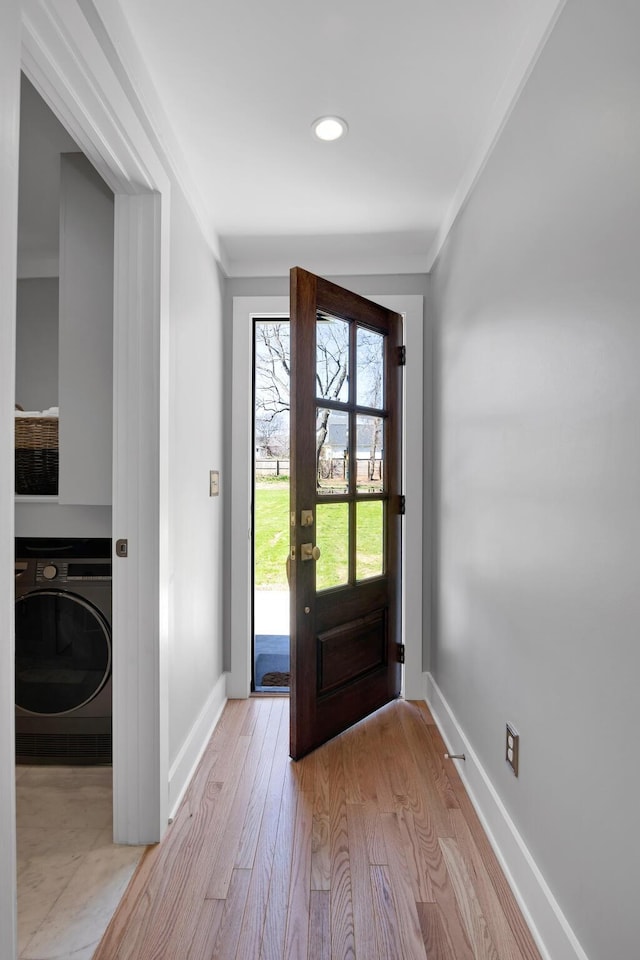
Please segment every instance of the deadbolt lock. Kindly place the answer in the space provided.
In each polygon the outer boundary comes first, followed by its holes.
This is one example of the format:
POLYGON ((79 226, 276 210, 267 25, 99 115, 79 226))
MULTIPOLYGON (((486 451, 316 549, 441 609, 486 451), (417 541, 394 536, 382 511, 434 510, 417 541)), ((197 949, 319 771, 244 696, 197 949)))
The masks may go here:
POLYGON ((301 518, 300 522, 302 527, 309 527, 313 526, 314 520, 313 511, 308 509, 301 511, 301 518))

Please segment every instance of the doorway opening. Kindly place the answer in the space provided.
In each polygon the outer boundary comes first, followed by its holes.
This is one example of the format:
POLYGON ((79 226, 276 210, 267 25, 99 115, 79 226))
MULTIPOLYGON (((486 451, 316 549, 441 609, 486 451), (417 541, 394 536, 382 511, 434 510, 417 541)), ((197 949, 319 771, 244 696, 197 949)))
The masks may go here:
MULTIPOLYGON (((253 503, 253 340, 255 319, 275 320, 289 317, 289 296, 233 296, 233 335, 231 393, 231 462, 229 532, 230 541, 229 598, 229 671, 227 675, 227 697, 238 698, 248 697, 253 689, 253 585, 252 581, 253 503)), ((428 650, 431 624, 431 596, 424 586, 430 579, 429 551, 423 552, 423 541, 431 543, 430 511, 422 506, 431 502, 431 472, 425 469, 424 451, 430 463, 430 428, 427 420, 427 447, 423 448, 425 403, 431 409, 429 380, 423 388, 423 369, 430 370, 432 338, 425 340, 423 295, 382 294, 365 288, 362 293, 374 295, 377 302, 390 307, 403 315, 406 352, 405 395, 403 418, 404 436, 412 439, 403 445, 406 502, 411 521, 406 524, 403 545, 403 567, 409 574, 404 578, 403 617, 405 649, 404 696, 411 700, 423 697, 423 649, 428 650)))
POLYGON ((252 528, 253 532, 252 581, 252 691, 260 693, 288 693, 290 684, 290 638, 287 560, 289 550, 290 436, 289 416, 290 406, 290 327, 288 318, 253 318, 253 451, 252 528))

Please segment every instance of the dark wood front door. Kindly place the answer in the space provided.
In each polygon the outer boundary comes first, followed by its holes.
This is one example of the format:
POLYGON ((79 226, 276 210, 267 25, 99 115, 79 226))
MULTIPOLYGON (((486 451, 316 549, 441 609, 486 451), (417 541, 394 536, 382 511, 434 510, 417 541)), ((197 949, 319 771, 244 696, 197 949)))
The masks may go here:
POLYGON ((290 755, 296 760, 399 695, 401 683, 401 566, 401 316, 297 267, 291 271, 291 460, 290 549, 291 625, 290 755))

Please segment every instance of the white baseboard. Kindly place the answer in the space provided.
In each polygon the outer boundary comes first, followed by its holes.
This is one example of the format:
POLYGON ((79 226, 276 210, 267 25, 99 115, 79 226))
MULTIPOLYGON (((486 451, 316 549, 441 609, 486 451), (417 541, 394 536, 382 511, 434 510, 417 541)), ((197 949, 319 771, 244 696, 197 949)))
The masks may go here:
POLYGON ((226 693, 227 674, 223 673, 219 678, 169 771, 169 816, 173 818, 198 763, 210 739, 212 733, 219 720, 227 700, 226 693))
POLYGON ((456 766, 464 785, 540 951, 545 960, 589 960, 493 785, 461 728, 452 710, 431 674, 424 673, 424 696, 447 747, 452 752, 464 752, 467 761, 456 766))

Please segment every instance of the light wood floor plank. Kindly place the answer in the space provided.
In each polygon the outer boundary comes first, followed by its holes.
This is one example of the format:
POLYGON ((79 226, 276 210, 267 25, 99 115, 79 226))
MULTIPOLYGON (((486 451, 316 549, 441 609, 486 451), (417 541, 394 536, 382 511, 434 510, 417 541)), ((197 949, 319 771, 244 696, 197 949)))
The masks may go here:
POLYGON ((400 934, 400 941, 403 947, 403 956, 416 960, 426 960, 426 955, 408 867, 399 826, 397 813, 385 813, 382 817, 389 862, 388 871, 400 934))
POLYGON ((383 960, 541 960, 453 764, 443 760, 444 745, 425 705, 394 702, 296 764, 288 758, 288 700, 277 697, 228 702, 178 811, 161 844, 146 852, 93 960, 383 960))
POLYGON ((461 810, 450 811, 455 830, 458 847, 464 860, 467 871, 471 879, 483 914, 485 918, 498 955, 503 960, 524 960, 522 953, 516 941, 490 877, 489 873, 479 853, 468 825, 461 810))
POLYGON ((432 872, 431 877, 434 894, 440 917, 444 926, 446 939, 452 946, 455 960, 475 960, 473 949, 460 910, 453 886, 446 866, 446 862, 442 854, 437 872, 432 872))
MULTIPOLYGON (((266 786, 259 832, 255 844, 255 854, 251 864, 251 878, 243 920, 236 955, 239 960, 249 957, 259 957, 262 939, 275 851, 282 798, 283 784, 286 767, 279 757, 271 766, 269 782, 266 786)), ((275 725, 276 720, 282 721, 282 709, 278 707, 276 715, 272 715, 273 723, 274 744, 280 728, 275 725)))
POLYGON ((437 837, 452 836, 454 832, 448 814, 450 802, 449 795, 450 791, 442 784, 442 779, 445 775, 435 755, 435 748, 428 735, 427 728, 417 711, 409 704, 404 703, 398 713, 398 717, 408 743, 416 778, 417 792, 417 806, 419 811, 427 810, 429 818, 432 822, 437 837))
POLYGON ((256 781, 264 764, 270 766, 272 757, 265 756, 263 761, 263 750, 273 706, 273 702, 269 700, 260 701, 262 709, 257 717, 243 766, 236 781, 236 789, 227 791, 225 797, 228 801, 228 812, 220 841, 216 846, 215 855, 209 859, 209 880, 206 897, 212 899, 222 899, 226 897, 232 873, 236 863, 242 832, 256 781))
POLYGON ((329 890, 312 890, 310 897, 310 912, 308 960, 331 960, 330 898, 329 890))
POLYGON ((155 869, 146 886, 133 907, 128 927, 130 934, 118 947, 115 954, 103 954, 110 960, 115 956, 122 960, 144 960, 157 956, 170 955, 170 944, 178 929, 183 944, 191 942, 196 919, 200 911, 202 898, 192 898, 187 893, 196 875, 194 864, 206 843, 209 824, 220 797, 220 784, 208 782, 206 792, 196 812, 186 817, 179 815, 168 832, 167 843, 160 847, 155 869), (167 912, 166 903, 171 903, 173 909, 167 912), (188 929, 193 920, 193 928, 188 929))
POLYGON ((376 937, 378 954, 381 960, 405 960, 403 953, 398 919, 395 907, 388 867, 375 865, 370 867, 371 882, 373 895, 373 905, 374 927, 376 937))
MULTIPOLYGON (((250 870, 233 870, 230 882, 214 949, 211 955, 211 960, 234 960, 247 898, 251 874, 250 870)), ((180 948, 177 944, 173 953, 167 954, 167 958, 180 956, 180 948)))
POLYGON ((297 782, 293 776, 292 765, 288 758, 289 730, 289 718, 287 710, 280 724, 278 740, 278 761, 283 763, 282 791, 273 863, 260 952, 260 960, 280 960, 284 955, 284 943, 289 905, 289 897, 294 835, 298 797, 297 782))
POLYGON ((418 903, 417 906, 419 919, 428 960, 457 960, 453 947, 449 938, 446 926, 443 921, 440 907, 433 903, 418 903))
POLYGON ((341 740, 337 738, 327 745, 330 750, 329 764, 330 776, 330 839, 331 861, 331 949, 332 960, 355 960, 355 944, 351 876, 345 790, 343 757, 341 740))
POLYGON ((330 849, 329 826, 329 759, 330 751, 324 746, 314 752, 315 764, 315 792, 313 814, 312 842, 311 889, 315 891, 328 891, 330 887, 330 849))
MULTIPOLYGON (((461 781, 458 771, 454 769, 449 774, 451 785, 457 797, 461 813, 472 837, 479 856, 488 874, 512 933, 524 960, 538 960, 539 953, 531 934, 525 922, 514 895, 507 882, 499 863, 461 781)), ((432 735, 439 737, 436 727, 432 735)))
POLYGON ((366 788, 367 780, 365 768, 367 763, 367 755, 365 743, 365 725, 360 723, 345 732, 342 737, 344 771, 345 775, 345 799, 348 804, 362 804, 367 801, 366 788))
MULTIPOLYGON (((198 766, 196 773, 187 791, 187 796, 194 791, 201 779, 223 783, 231 776, 237 776, 235 748, 240 737, 244 737, 244 741, 248 746, 249 738, 241 733, 245 724, 246 716, 242 708, 243 701, 235 700, 229 700, 226 705, 222 717, 198 766), (227 709, 230 713, 227 718, 227 709)), ((251 706, 252 717, 258 708, 251 706)))
POLYGON ((436 902, 431 881, 429 866, 432 861, 429 855, 425 855, 425 845, 414 816, 410 809, 398 811, 398 824, 406 861, 416 902, 436 902))
POLYGON ((313 799, 308 792, 302 791, 298 798, 292 845, 293 849, 287 918, 284 955, 292 960, 306 960, 308 951, 310 914, 311 848, 313 813, 313 799))
POLYGON ((357 794, 354 789, 353 796, 359 795, 363 800, 367 849, 370 864, 385 865, 388 862, 377 792, 381 789, 384 796, 387 789, 387 783, 380 789, 378 773, 379 763, 376 751, 375 740, 375 724, 371 725, 366 721, 358 725, 358 742, 361 758, 357 766, 357 794))
POLYGON ((376 805, 368 803, 363 806, 365 825, 365 835, 367 847, 368 858, 371 865, 388 865, 388 858, 384 835, 384 831, 381 813, 376 805))
POLYGON ((377 760, 378 768, 376 772, 376 794, 377 806, 380 813, 392 813, 396 811, 398 804, 397 794, 394 788, 394 773, 396 761, 397 747, 395 740, 398 730, 397 724, 394 720, 394 711, 388 708, 384 708, 376 713, 376 723, 369 726, 368 731, 369 746, 377 760))
MULTIPOLYGON (((359 804, 346 804, 350 870, 352 886, 352 896, 355 944, 357 956, 378 960, 379 956, 375 928, 373 891, 371 885, 371 878, 366 839, 365 806, 359 804)), ((387 960, 383 954, 380 960, 387 960)))
POLYGON ((462 856, 455 840, 444 838, 440 842, 447 867, 472 949, 476 960, 498 960, 498 956, 489 932, 486 919, 482 913, 475 888, 469 876, 462 856))
POLYGON ((210 960, 215 948, 226 902, 225 900, 204 900, 201 907, 194 933, 193 939, 187 953, 187 960, 210 960))
POLYGON ((251 869, 254 861, 265 804, 271 778, 277 741, 279 726, 283 710, 283 701, 274 699, 271 705, 266 734, 261 751, 257 772, 251 789, 240 837, 234 867, 239 868, 251 869))
MULTIPOLYGON (((421 727, 422 734, 426 731, 427 737, 422 740, 425 752, 425 760, 428 768, 445 806, 449 809, 456 809, 459 805, 459 801, 450 779, 450 774, 456 772, 456 763, 465 761, 457 761, 445 760, 444 756, 448 751, 437 726, 424 722, 424 715, 420 711, 421 727)), ((416 717, 416 712, 411 708, 412 717, 416 717)))

